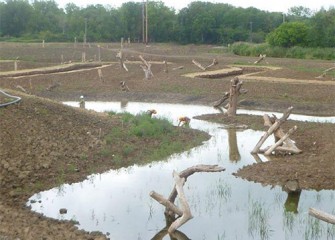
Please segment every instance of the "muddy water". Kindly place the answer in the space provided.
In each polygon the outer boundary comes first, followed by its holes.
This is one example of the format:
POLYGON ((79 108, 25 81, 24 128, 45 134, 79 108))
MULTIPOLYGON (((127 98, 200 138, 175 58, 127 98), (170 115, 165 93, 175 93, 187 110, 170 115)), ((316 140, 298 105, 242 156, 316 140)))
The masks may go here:
MULTIPOLYGON (((30 198, 34 203, 28 202, 33 211, 39 212, 48 217, 79 221, 78 227, 89 231, 101 231, 112 239, 132 240, 137 239, 171 239, 167 236, 161 237, 161 230, 165 227, 164 208, 159 204, 149 197, 149 192, 153 190, 167 197, 173 188, 172 170, 180 171, 197 164, 217 164, 227 169, 220 173, 198 173, 189 177, 184 189, 194 218, 179 229, 179 235, 180 239, 327 239, 335 239, 335 226, 316 220, 308 215, 308 207, 314 207, 330 213, 335 213, 335 191, 302 191, 301 194, 289 195, 279 187, 272 188, 237 178, 232 175, 238 169, 246 165, 253 164, 260 160, 269 161, 263 156, 255 159, 250 152, 263 133, 250 130, 239 131, 224 129, 222 125, 191 119, 191 127, 206 131, 213 135, 211 139, 202 145, 184 153, 173 155, 166 159, 144 166, 135 166, 88 177, 84 182, 70 185, 65 184, 57 188, 36 194, 30 198), (60 215, 59 211, 62 207, 67 209, 67 214, 60 215)), ((208 113, 215 113, 214 109, 202 106, 193 106, 162 104, 124 103, 94 103, 87 102, 85 107, 99 111, 127 111, 133 114, 153 108, 159 113, 154 117, 166 117, 176 124, 178 116, 185 115, 190 117, 208 113)), ((79 103, 66 103, 77 107, 79 103)), ((322 117, 321 121, 334 121, 322 117)), ((270 139, 266 144, 272 144, 270 139)))

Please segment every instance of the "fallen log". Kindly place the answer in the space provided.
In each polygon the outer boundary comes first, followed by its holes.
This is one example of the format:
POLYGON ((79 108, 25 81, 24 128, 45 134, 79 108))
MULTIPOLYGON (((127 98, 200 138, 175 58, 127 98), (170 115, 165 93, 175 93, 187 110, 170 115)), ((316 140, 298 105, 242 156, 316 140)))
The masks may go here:
POLYGON ((321 211, 313 208, 309 208, 309 215, 310 215, 325 222, 335 225, 335 216, 321 211))
POLYGON ((183 69, 185 67, 183 66, 178 66, 180 67, 176 67, 172 69, 173 71, 183 69))
POLYGON ((205 71, 206 70, 218 64, 218 63, 217 59, 213 59, 212 63, 209 65, 205 67, 205 71))
POLYGON ((264 60, 266 56, 264 53, 264 55, 260 54, 259 59, 254 62, 254 64, 257 64, 264 60))
POLYGON ((335 70, 335 67, 330 67, 332 68, 329 68, 323 71, 323 73, 319 76, 315 78, 321 79, 319 78, 324 78, 329 71, 335 70))
POLYGON ((192 62, 192 63, 202 70, 204 71, 207 69, 200 64, 200 63, 193 59, 192 62))

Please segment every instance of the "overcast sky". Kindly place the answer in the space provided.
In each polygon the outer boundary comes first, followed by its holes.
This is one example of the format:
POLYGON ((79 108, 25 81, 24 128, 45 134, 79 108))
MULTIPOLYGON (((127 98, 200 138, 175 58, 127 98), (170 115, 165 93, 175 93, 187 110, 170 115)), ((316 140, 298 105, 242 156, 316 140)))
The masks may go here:
MULTIPOLYGON (((232 5, 236 7, 241 7, 245 8, 250 7, 254 7, 259 9, 268 11, 287 12, 288 9, 294 6, 302 6, 318 11, 322 7, 328 10, 330 6, 335 7, 335 0, 271 0, 209 0, 206 2, 221 3, 227 3, 232 5)), ((129 0, 74 0, 56 0, 59 6, 60 7, 64 7, 67 3, 71 2, 80 7, 85 7, 89 4, 96 4, 109 5, 113 7, 121 7, 122 3, 129 2, 129 0)), ((179 10, 185 7, 194 0, 162 0, 166 6, 176 8, 174 9, 179 10)), ((144 0, 131 0, 134 2, 141 2, 144 0)))

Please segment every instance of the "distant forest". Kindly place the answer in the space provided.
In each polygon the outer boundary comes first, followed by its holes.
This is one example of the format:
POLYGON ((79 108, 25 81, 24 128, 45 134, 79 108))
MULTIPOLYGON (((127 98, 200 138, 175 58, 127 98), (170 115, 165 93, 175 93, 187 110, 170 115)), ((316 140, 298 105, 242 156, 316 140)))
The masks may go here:
MULTIPOLYGON (((254 8, 242 8, 223 3, 193 2, 178 12, 158 1, 148 1, 148 30, 149 42, 174 42, 184 44, 192 43, 197 44, 212 44, 225 45, 237 42, 247 42, 260 43, 267 42, 271 45, 286 47, 296 46, 309 47, 335 47, 335 8, 324 9, 314 12, 307 8, 300 6, 289 9, 288 14, 264 11, 254 8)), ((144 5, 140 2, 128 2, 117 8, 97 4, 81 8, 72 3, 66 5, 64 9, 59 7, 55 1, 42 1, 36 0, 31 3, 27 0, 7 0, 0 3, 0 41, 18 39, 22 41, 36 40, 55 41, 72 41, 76 38, 78 42, 82 42, 86 31, 87 41, 92 42, 120 41, 122 37, 134 41, 143 42, 143 19, 144 5)))

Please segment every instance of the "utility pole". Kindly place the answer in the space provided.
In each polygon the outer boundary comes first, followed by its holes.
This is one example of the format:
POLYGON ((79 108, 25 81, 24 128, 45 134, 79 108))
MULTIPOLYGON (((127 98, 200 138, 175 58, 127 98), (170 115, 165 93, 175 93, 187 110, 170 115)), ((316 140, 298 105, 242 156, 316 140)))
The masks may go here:
POLYGON ((84 40, 84 44, 86 47, 87 39, 87 18, 85 18, 85 27, 84 40))

